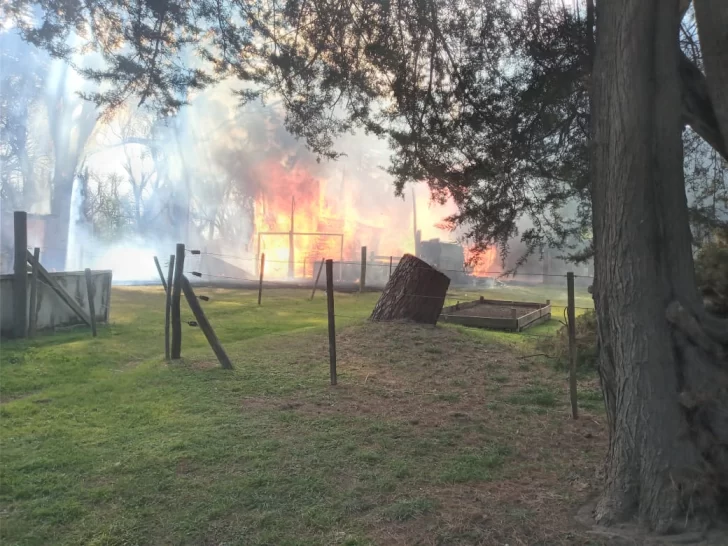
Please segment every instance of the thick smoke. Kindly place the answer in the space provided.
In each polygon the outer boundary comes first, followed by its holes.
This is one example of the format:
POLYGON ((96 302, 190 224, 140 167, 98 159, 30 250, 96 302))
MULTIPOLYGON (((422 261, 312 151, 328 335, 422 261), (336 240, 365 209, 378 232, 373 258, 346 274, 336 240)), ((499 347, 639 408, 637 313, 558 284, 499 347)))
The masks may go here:
MULTIPOLYGON (((3 96, 6 103, 2 141, 6 159, 2 167, 3 272, 12 264, 11 210, 27 210, 31 215, 28 244, 41 247, 41 261, 50 269, 112 269, 116 281, 157 280, 153 255, 165 261, 178 241, 204 253, 189 260, 189 267, 217 277, 251 277, 255 272, 261 251, 267 253, 267 273, 274 278, 289 277, 289 238, 285 235, 257 235, 262 232, 289 232, 293 207, 295 232, 344 234, 342 238, 301 236, 294 237, 294 276, 310 275, 314 264, 324 257, 358 262, 362 245, 372 260, 415 251, 415 218, 423 240, 459 241, 460 233, 442 229, 443 219, 457 211, 453 203, 432 204, 424 184, 405 189, 403 198, 395 196, 391 177, 385 171, 391 153, 386 142, 360 133, 343 136, 335 145, 341 159, 321 162, 285 129, 283 108, 278 103, 239 105, 229 82, 188 97, 190 104, 173 117, 161 117, 137 108, 133 101, 123 105, 110 116, 101 116, 94 106, 77 96, 78 89, 93 93, 94 89, 65 63, 47 58, 9 31, 0 34, 3 48, 3 96)), ((478 269, 489 275, 500 269, 500 260, 492 251, 478 269)), ((521 271, 535 273, 544 270, 539 256, 534 256, 521 271)), ((515 239, 511 256, 520 256, 524 250, 515 239)))
MULTIPOLYGON (((234 276, 253 272, 260 252, 268 252, 270 275, 287 276, 288 248, 288 237, 264 236, 259 246, 258 232, 289 232, 293 199, 295 231, 343 233, 343 246, 337 238, 295 237, 296 265, 326 257, 359 260, 359 248, 367 245, 370 256, 398 255, 414 251, 413 197, 416 193, 418 225, 424 238, 452 239, 454 235, 436 227, 453 207, 430 206, 425 188, 396 198, 390 177, 384 171, 389 155, 385 142, 360 134, 347 135, 338 142, 339 161, 320 161, 285 130, 282 108, 277 103, 239 106, 230 86, 223 84, 189 98, 190 105, 174 117, 159 117, 125 103, 110 116, 101 117, 93 106, 76 95, 83 81, 70 67, 34 51, 35 63, 14 62, 3 78, 31 82, 14 90, 19 108, 12 121, 23 130, 14 135, 4 132, 3 143, 20 141, 33 155, 3 165, 3 253, 11 246, 12 209, 30 212, 29 245, 41 247, 41 260, 51 269, 113 269, 115 280, 154 280, 157 276, 152 256, 166 257, 178 241, 232 265, 234 276)), ((4 51, 17 62, 33 49, 8 32, 2 35, 4 51)), ((3 270, 9 270, 11 259, 3 258, 3 270)))

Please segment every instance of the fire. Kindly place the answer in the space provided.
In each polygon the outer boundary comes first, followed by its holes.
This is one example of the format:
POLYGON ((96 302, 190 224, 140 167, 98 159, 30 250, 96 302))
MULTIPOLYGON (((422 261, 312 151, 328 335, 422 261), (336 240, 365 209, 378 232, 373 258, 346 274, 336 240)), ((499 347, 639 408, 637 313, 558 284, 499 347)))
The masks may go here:
POLYGON ((496 268, 497 250, 493 247, 489 247, 477 257, 476 253, 471 249, 465 249, 466 261, 472 266, 472 275, 478 277, 491 277, 497 274, 495 270, 496 268))
POLYGON ((401 225, 401 203, 393 200, 393 206, 363 206, 366 197, 359 194, 362 184, 352 184, 314 176, 304 167, 287 168, 277 160, 262 162, 257 168, 256 176, 263 182, 255 205, 255 237, 256 251, 266 255, 266 278, 277 278, 310 276, 322 258, 358 262, 361 257, 361 246, 367 246, 370 254, 398 256, 413 249, 414 243, 411 233, 401 225), (291 232, 293 245, 293 272, 289 271, 291 232))
MULTIPOLYGON (((430 203, 425 187, 416 189, 416 212, 410 199, 381 199, 392 190, 387 179, 378 180, 371 174, 364 180, 347 180, 345 176, 328 177, 313 175, 303 161, 291 168, 286 166, 282 162, 272 159, 263 161, 254 167, 254 176, 260 181, 255 202, 254 237, 253 244, 256 255, 265 253, 265 278, 290 278, 311 277, 323 258, 358 264, 361 258, 361 246, 367 247, 369 261, 378 256, 380 262, 388 264, 390 255, 396 259, 405 253, 414 253, 414 229, 415 213, 422 240, 437 238, 447 241, 452 237, 441 226, 442 220, 457 211, 452 200, 442 204, 430 203), (292 271, 290 261, 290 246, 293 242, 292 271), (372 186, 382 183, 380 191, 372 186)), ((497 256, 495 249, 488 249, 473 267, 474 276, 492 276, 492 268, 497 256)), ((352 264, 351 273, 357 277, 358 267, 352 264)), ((465 248, 466 261, 473 254, 465 248)))

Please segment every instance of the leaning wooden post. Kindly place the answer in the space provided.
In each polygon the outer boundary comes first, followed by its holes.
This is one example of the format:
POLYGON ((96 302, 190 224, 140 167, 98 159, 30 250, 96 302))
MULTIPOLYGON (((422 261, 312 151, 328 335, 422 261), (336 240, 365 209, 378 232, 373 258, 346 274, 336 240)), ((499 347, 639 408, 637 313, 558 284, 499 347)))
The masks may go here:
POLYGON ((166 280, 165 279, 163 272, 158 259, 157 256, 154 256, 154 261, 161 281, 164 288, 165 292, 166 293, 168 289, 166 280))
POLYGON ((182 287, 181 285, 182 281, 185 257, 185 244, 179 243, 176 247, 176 252, 174 276, 173 280, 171 310, 172 329, 171 354, 171 359, 179 359, 181 356, 182 331, 181 326, 181 312, 180 303, 182 287))
POLYGON ((322 258, 320 266, 317 274, 315 280, 312 291, 311 298, 309 299, 313 300, 322 271, 324 269, 325 263, 325 259, 322 258))
POLYGON ((14 211, 14 273, 13 292, 14 336, 17 338, 24 338, 27 334, 28 306, 28 280, 27 255, 28 251, 27 246, 27 214, 23 211, 14 211))
POLYGON ((85 276, 87 292, 87 296, 89 308, 89 316, 91 321, 92 335, 95 338, 97 334, 96 321, 95 304, 94 300, 95 292, 93 284, 93 280, 91 276, 91 272, 90 268, 85 268, 85 276))
POLYGON ((367 247, 362 245, 361 250, 361 262, 360 285, 360 292, 364 291, 366 284, 366 275, 367 247))
POLYGON ((224 349, 220 343, 201 306, 187 278, 183 275, 181 279, 182 290, 199 326, 218 359, 221 365, 225 369, 232 369, 233 367, 224 349))
MULTIPOLYGON (((166 294, 165 315, 165 359, 170 361, 170 324, 171 312, 172 290, 167 290, 166 294)), ((175 259, 175 255, 170 255, 169 260, 168 269, 167 284, 169 287, 173 286, 173 282, 175 259)))
POLYGON ((35 336, 37 328, 37 297, 38 275, 38 269, 36 264, 39 262, 40 248, 34 247, 33 260, 31 266, 32 270, 31 274, 30 287, 29 318, 28 323, 28 336, 31 337, 35 336))
POLYGON ((326 276, 327 298, 329 345, 330 365, 330 375, 331 385, 337 385, 336 354, 335 323, 333 277, 333 260, 329 259, 326 262, 326 276))
POLYGON ((45 284, 49 286, 68 307, 73 310, 76 315, 88 325, 91 326, 91 320, 84 310, 72 296, 62 288, 54 278, 40 263, 36 261, 34 255, 26 249, 26 258, 31 264, 37 268, 39 276, 45 284))
POLYGON ((260 270, 259 284, 258 299, 258 305, 261 305, 264 274, 265 257, 265 253, 261 253, 260 270))
POLYGON ((570 396, 573 419, 578 419, 577 392, 577 382, 576 375, 577 359, 575 311, 574 276, 573 272, 568 272, 567 277, 568 305, 567 309, 568 323, 569 351, 570 369, 569 381, 570 385, 570 396))
POLYGON ((391 256, 390 255, 389 268, 389 273, 388 278, 391 278, 392 272, 393 257, 391 256))

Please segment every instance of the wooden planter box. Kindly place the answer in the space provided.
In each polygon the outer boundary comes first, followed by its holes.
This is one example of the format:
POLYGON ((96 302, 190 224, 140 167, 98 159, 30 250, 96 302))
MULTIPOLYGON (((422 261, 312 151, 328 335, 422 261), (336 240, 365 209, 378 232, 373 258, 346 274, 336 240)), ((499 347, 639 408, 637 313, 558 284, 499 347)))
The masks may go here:
POLYGON ((500 300, 487 300, 481 297, 480 300, 462 303, 442 308, 440 319, 446 322, 472 327, 487 328, 514 331, 521 331, 527 328, 551 319, 551 305, 549 300, 545 303, 504 301, 500 300))

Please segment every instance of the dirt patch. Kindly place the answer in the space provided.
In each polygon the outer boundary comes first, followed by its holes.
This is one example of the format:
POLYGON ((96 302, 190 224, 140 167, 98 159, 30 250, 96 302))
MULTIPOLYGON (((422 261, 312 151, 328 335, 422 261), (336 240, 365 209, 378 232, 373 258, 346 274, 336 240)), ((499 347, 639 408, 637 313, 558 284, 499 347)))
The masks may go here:
MULTIPOLYGON (((34 396, 39 392, 31 392, 17 395, 0 395, 0 405, 27 399, 34 396)), ((32 400, 33 403, 38 404, 46 404, 50 403, 54 400, 50 398, 41 398, 32 400)))
POLYGON ((385 525, 378 523, 373 534, 377 544, 390 546, 412 544, 431 546, 446 544, 546 544, 551 545, 568 544, 572 545, 599 544, 583 530, 575 527, 571 517, 573 502, 568 495, 554 487, 559 475, 545 473, 509 481, 465 486, 433 488, 420 493, 438 500, 438 511, 414 521, 385 525))
POLYGON ((0 395, 0 405, 9 403, 10 402, 19 401, 34 395, 36 393, 24 393, 26 394, 14 395, 0 395))
POLYGON ((337 338, 339 373, 343 376, 337 387, 308 393, 295 399, 249 398, 242 401, 243 407, 297 412, 310 415, 334 414, 369 415, 374 417, 406 422, 422 427, 437 427, 455 421, 482 421, 489 418, 488 400, 496 398, 489 393, 496 389, 502 394, 513 391, 526 375, 526 371, 520 370, 518 358, 504 347, 487 347, 456 330, 397 323, 384 325, 371 323, 360 327, 344 330, 337 338), (507 383, 498 382, 501 375, 508 373, 507 383))
POLYGON ((486 304, 480 304, 476 306, 449 312, 451 315, 462 316, 482 317, 489 318, 514 318, 513 309, 516 309, 516 317, 521 317, 539 309, 539 305, 529 306, 520 305, 517 307, 512 307, 508 305, 486 304))
POLYGON ((178 460, 175 470, 176 476, 184 475, 196 471, 196 465, 192 463, 189 459, 185 458, 181 458, 183 459, 178 460))

